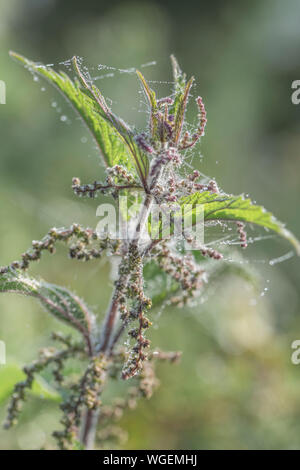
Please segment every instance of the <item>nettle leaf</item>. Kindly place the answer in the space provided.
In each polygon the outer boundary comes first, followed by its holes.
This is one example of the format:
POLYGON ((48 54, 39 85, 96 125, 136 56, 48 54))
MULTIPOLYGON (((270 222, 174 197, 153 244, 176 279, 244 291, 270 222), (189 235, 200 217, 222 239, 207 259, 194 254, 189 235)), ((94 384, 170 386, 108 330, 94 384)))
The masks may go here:
POLYGON ((170 110, 172 114, 176 115, 180 101, 184 93, 186 86, 186 74, 182 72, 177 61, 177 60, 174 55, 171 55, 171 59, 173 72, 174 88, 173 93, 174 103, 170 110))
POLYGON ((93 83, 89 84, 83 75, 79 67, 76 57, 73 57, 73 62, 74 68, 81 83, 86 92, 88 92, 101 111, 103 116, 118 134, 126 149, 130 157, 127 162, 127 169, 130 170, 133 168, 136 170, 143 185, 146 189, 147 185, 146 182, 149 170, 149 161, 147 156, 143 150, 139 146, 135 140, 135 135, 126 123, 112 112, 108 106, 103 96, 97 87, 93 83))
POLYGON ((11 269, 8 272, 0 274, 0 292, 5 293, 15 293, 34 297, 39 300, 45 309, 58 319, 66 323, 81 332, 86 339, 89 338, 93 328, 94 320, 94 316, 82 300, 77 296, 65 288, 39 280, 31 278, 19 271, 11 269))
MULTIPOLYGON (((123 139, 127 146, 134 162, 134 166, 137 173, 142 184, 146 190, 148 190, 147 183, 147 179, 149 172, 149 160, 146 154, 138 145, 135 140, 134 135, 129 133, 129 131, 126 135, 124 130, 124 135, 123 139)), ((129 170, 131 167, 129 165, 129 170)))
POLYGON ((140 71, 136 70, 137 74, 139 78, 143 88, 145 96, 146 96, 150 106, 150 131, 153 139, 156 136, 158 128, 158 120, 156 116, 156 114, 158 107, 155 93, 149 86, 146 80, 140 71))
POLYGON ((140 71, 136 70, 137 74, 143 86, 144 91, 146 96, 147 96, 150 106, 154 109, 158 108, 157 107, 156 95, 154 91, 151 89, 150 88, 146 80, 140 71))
POLYGON ((92 84, 88 83, 79 68, 76 58, 72 59, 78 79, 74 83, 65 72, 56 73, 51 67, 36 63, 14 52, 10 52, 11 56, 19 61, 27 67, 31 72, 39 75, 46 79, 60 91, 65 98, 73 107, 84 121, 96 141, 105 163, 108 168, 117 164, 124 165, 131 172, 138 175, 143 184, 146 184, 149 167, 147 155, 140 149, 135 141, 134 135, 130 128, 120 119, 112 113, 100 91, 92 84))
MULTIPOLYGON (((26 376, 21 367, 15 363, 11 363, 4 366, 0 367, 0 381, 1 385, 0 392, 0 404, 1 404, 8 399, 13 391, 14 385, 18 382, 24 380, 26 376)), ((30 390, 30 394, 37 397, 52 401, 59 402, 61 401, 61 395, 43 379, 40 375, 36 374, 34 381, 30 390)))
POLYGON ((186 78, 186 74, 182 72, 176 59, 174 55, 171 55, 171 59, 173 72, 174 85, 173 94, 174 103, 170 108, 170 114, 174 115, 175 126, 174 131, 174 140, 176 145, 179 140, 181 133, 184 121, 185 113, 192 85, 194 81, 194 77, 191 77, 187 83, 186 78))
POLYGON ((237 196, 222 194, 212 193, 208 191, 194 193, 193 195, 181 198, 180 203, 182 208, 188 204, 193 206, 192 220, 196 223, 196 206, 202 206, 204 213, 204 221, 239 221, 247 223, 252 223, 273 231, 289 241, 294 247, 298 255, 300 255, 300 243, 292 233, 279 221, 269 212, 264 209, 264 207, 255 204, 248 198, 246 198, 242 195, 237 196))
POLYGON ((177 98, 177 103, 175 117, 175 127, 174 131, 175 135, 174 139, 175 143, 178 143, 181 133, 184 121, 185 113, 191 88, 194 81, 194 80, 193 76, 188 82, 184 90, 177 98))

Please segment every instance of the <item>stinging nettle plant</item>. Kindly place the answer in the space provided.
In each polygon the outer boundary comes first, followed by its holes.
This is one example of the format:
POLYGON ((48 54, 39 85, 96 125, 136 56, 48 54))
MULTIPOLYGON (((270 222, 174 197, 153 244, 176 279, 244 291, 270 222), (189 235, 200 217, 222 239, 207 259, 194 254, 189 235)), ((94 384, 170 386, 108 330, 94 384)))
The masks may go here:
POLYGON ((187 80, 173 55, 172 60, 174 87, 170 96, 158 99, 141 73, 136 72, 150 110, 148 126, 143 133, 137 132, 112 112, 104 98, 87 73, 81 70, 81 62, 75 56, 72 61, 76 77, 73 82, 66 73, 55 71, 50 67, 37 64, 11 51, 10 55, 26 66, 30 72, 46 79, 58 89, 80 116, 94 137, 106 167, 106 181, 82 185, 79 178, 73 178, 72 187, 75 195, 93 197, 100 193, 116 199, 121 195, 127 196, 129 207, 139 201, 139 213, 129 221, 132 231, 131 238, 115 238, 75 224, 68 228, 52 228, 42 240, 32 242, 32 247, 22 255, 20 260, 0 269, 0 292, 16 293, 36 297, 47 311, 79 332, 81 340, 55 332, 51 336, 61 347, 43 349, 38 359, 24 368, 25 379, 15 385, 9 406, 5 427, 9 428, 16 423, 21 407, 40 372, 49 366, 56 388, 62 397, 60 407, 62 411, 61 429, 53 433, 60 449, 92 449, 96 440, 99 448, 112 439, 123 436, 114 424, 126 408, 134 408, 139 397, 150 398, 158 383, 155 374, 155 362, 161 360, 176 362, 181 353, 152 350, 145 331, 151 326, 151 308, 164 301, 179 307, 190 302, 202 292, 204 282, 209 282, 210 265, 222 261, 223 254, 194 240, 192 231, 184 233, 185 241, 190 246, 190 250, 179 248, 174 232, 175 220, 171 218, 170 236, 166 237, 159 220, 156 238, 145 243, 144 232, 151 231, 151 207, 155 204, 168 208, 175 202, 182 210, 189 205, 191 227, 195 224, 200 206, 205 226, 221 225, 223 230, 234 223, 241 247, 247 248, 246 223, 254 224, 275 232, 288 240, 300 255, 300 243, 273 215, 243 196, 228 195, 219 189, 215 181, 206 179, 196 170, 185 176, 181 170, 187 154, 192 150, 204 134, 207 119, 202 97, 196 97, 199 123, 194 133, 189 132, 185 117, 194 79, 187 80), (87 261, 109 255, 109 259, 119 259, 118 274, 107 313, 100 325, 86 303, 66 288, 29 277, 27 272, 32 262, 38 261, 45 252, 55 254, 55 245, 61 242, 68 246, 70 258, 87 261), (100 397, 108 381, 120 379, 133 381, 128 394, 105 405, 101 403, 100 397), (66 362, 74 357, 78 358, 82 367, 81 375, 71 383, 64 373, 66 362), (150 299, 145 286, 146 279, 157 282, 158 287, 150 299))

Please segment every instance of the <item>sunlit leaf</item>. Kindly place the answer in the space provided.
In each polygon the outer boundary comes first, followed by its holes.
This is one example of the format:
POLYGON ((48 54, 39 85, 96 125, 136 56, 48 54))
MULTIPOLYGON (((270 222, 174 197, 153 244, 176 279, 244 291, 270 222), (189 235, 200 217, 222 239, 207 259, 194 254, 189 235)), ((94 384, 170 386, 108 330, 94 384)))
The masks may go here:
POLYGON ((202 206, 204 213, 204 221, 239 221, 258 225, 275 232, 290 242, 295 248, 300 256, 300 243, 292 233, 286 229, 284 225, 274 217, 271 213, 267 211, 261 206, 255 204, 248 198, 246 198, 242 195, 237 196, 222 194, 212 193, 208 191, 194 193, 193 195, 181 198, 180 203, 182 208, 188 204, 193 206, 193 212, 192 217, 196 216, 196 206, 202 206))
POLYGON ((175 138, 174 136, 175 143, 178 143, 181 133, 183 125, 185 114, 186 109, 190 92, 194 80, 193 76, 188 82, 182 94, 178 96, 178 102, 176 110, 175 119, 175 138))
POLYGON ((158 121, 155 115, 157 111, 157 106, 156 95, 154 91, 150 88, 146 80, 142 74, 140 73, 142 72, 137 71, 137 74, 140 80, 143 87, 144 92, 148 100, 148 102, 150 106, 150 131, 153 138, 155 138, 157 131, 157 125, 158 121))
POLYGON ((129 127, 120 119, 111 112, 99 90, 93 85, 87 82, 80 71, 75 58, 76 72, 79 80, 73 81, 63 72, 57 73, 51 67, 33 62, 14 52, 10 52, 11 56, 19 61, 27 67, 31 72, 39 75, 46 79, 57 88, 78 113, 85 123, 95 139, 102 155, 106 165, 110 167, 118 164, 126 166, 127 170, 133 173, 137 172, 143 184, 146 184, 146 180, 149 168, 148 158, 135 142, 134 135, 129 127))
POLYGON ((174 88, 173 93, 174 103, 170 110, 171 113, 175 115, 177 114, 178 107, 180 103, 180 101, 184 93, 184 91, 186 87, 186 74, 182 72, 177 61, 177 60, 174 55, 171 55, 171 59, 173 72, 174 88))

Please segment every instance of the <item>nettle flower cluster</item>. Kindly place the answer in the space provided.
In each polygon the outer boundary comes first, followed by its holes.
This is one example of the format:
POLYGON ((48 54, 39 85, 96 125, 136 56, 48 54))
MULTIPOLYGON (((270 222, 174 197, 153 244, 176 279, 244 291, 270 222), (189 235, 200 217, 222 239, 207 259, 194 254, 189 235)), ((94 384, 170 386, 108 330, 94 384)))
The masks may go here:
POLYGON ((154 369, 157 360, 178 361, 180 353, 168 353, 153 349, 145 333, 151 325, 151 309, 163 301, 180 307, 199 295, 207 278, 206 267, 208 262, 222 262, 223 255, 213 248, 201 244, 195 239, 192 228, 195 224, 200 207, 205 226, 220 224, 236 224, 236 233, 242 247, 248 246, 244 223, 252 223, 274 231, 288 239, 299 253, 299 243, 291 233, 268 212, 242 196, 232 196, 221 191, 215 181, 203 178, 197 169, 185 176, 181 169, 187 155, 204 134, 207 120, 206 112, 201 96, 195 99, 198 110, 198 125, 194 133, 188 132, 185 118, 187 105, 191 95, 194 79, 188 80, 172 56, 174 86, 170 96, 158 99, 141 73, 137 72, 149 109, 149 126, 140 134, 113 113, 104 98, 87 73, 82 73, 80 60, 72 58, 76 77, 73 82, 64 72, 57 73, 50 67, 34 63, 14 53, 10 54, 23 63, 31 73, 45 78, 57 88, 74 107, 94 137, 106 167, 106 179, 82 185, 79 178, 73 178, 72 187, 75 195, 93 197, 100 193, 116 200, 121 195, 126 195, 129 207, 139 202, 139 213, 128 221, 131 225, 130 237, 119 239, 76 224, 68 228, 52 228, 42 240, 32 242, 32 247, 17 260, 0 270, 0 291, 18 293, 35 297, 47 311, 79 332, 82 340, 53 332, 52 339, 61 346, 43 349, 38 359, 24 369, 26 378, 15 386, 8 412, 6 428, 15 424, 23 402, 37 374, 50 367, 56 388, 62 396, 62 428, 54 433, 60 449, 93 448, 95 439, 99 447, 111 439, 122 438, 123 433, 115 424, 125 409, 135 407, 138 398, 142 396, 149 398, 158 384, 154 369), (111 301, 105 316, 102 311, 96 316, 82 299, 63 287, 32 278, 27 273, 31 263, 39 260, 44 253, 54 254, 57 243, 64 243, 68 248, 70 258, 87 262, 109 254, 109 259, 118 259, 118 275, 115 281, 111 301), (184 231, 183 236, 190 249, 178 249, 178 241, 175 237, 175 219, 170 219, 171 227, 166 238, 160 219, 155 230, 156 236, 145 243, 145 232, 150 233, 151 208, 154 203, 167 208, 175 204, 182 210, 189 205, 190 230, 184 231), (133 381, 127 395, 102 405, 100 396, 108 381, 120 379, 133 381), (76 380, 68 378, 65 368, 67 361, 78 357, 82 371, 76 380))

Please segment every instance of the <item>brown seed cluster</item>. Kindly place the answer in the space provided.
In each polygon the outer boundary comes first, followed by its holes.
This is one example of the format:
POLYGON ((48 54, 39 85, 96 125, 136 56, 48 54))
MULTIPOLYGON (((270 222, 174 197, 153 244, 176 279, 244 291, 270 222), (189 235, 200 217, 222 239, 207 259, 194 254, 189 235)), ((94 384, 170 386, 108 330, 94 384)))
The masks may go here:
POLYGON ((243 248, 247 248, 248 244, 247 243, 247 234, 245 230, 245 224, 241 222, 238 221, 236 224, 237 226, 237 231, 239 235, 239 238, 241 243, 241 247, 243 248))
POLYGON ((119 165, 115 165, 106 169, 107 175, 106 180, 104 183, 96 181, 90 184, 86 184, 82 185, 80 180, 77 176, 72 179, 72 188, 75 194, 79 196, 87 196, 91 198, 95 198, 98 193, 103 194, 110 194, 116 198, 121 190, 128 189, 142 189, 141 185, 137 183, 133 175, 126 170, 123 166, 119 165))
POLYGON ((150 320, 146 317, 145 312, 151 308, 151 300, 145 296, 143 285, 143 263, 137 247, 132 246, 130 263, 129 276, 127 288, 127 295, 130 305, 122 314, 122 321, 126 326, 131 322, 137 321, 139 326, 130 329, 128 333, 129 337, 133 339, 135 343, 131 349, 126 363, 121 374, 123 379, 128 379, 138 373, 147 357, 145 350, 150 346, 150 342, 144 335, 144 331, 151 326, 150 320))
POLYGON ((199 120, 197 132, 192 135, 187 131, 184 134, 182 138, 179 146, 180 150, 184 150, 193 147, 202 136, 204 136, 206 124, 207 124, 207 115, 205 107, 202 98, 199 96, 196 100, 196 102, 198 106, 199 111, 198 116, 198 120, 199 120))
POLYGON ((160 268, 173 278, 181 287, 181 294, 170 298, 172 303, 181 306, 187 303, 192 298, 198 295, 203 284, 204 271, 196 264, 191 254, 186 254, 185 256, 181 256, 172 252, 170 248, 165 243, 156 248, 155 259, 160 268))
POLYGON ((203 256, 207 256, 211 258, 216 260, 220 260, 223 259, 223 255, 216 250, 208 247, 203 247, 205 248, 201 248, 200 251, 203 256))
MULTIPOLYGON (((97 434, 97 440, 100 445, 104 443, 111 442, 116 443, 120 445, 126 441, 127 437, 119 426, 115 425, 123 417, 125 411, 135 409, 140 398, 150 399, 160 383, 156 376, 155 369, 155 361, 168 361, 175 364, 180 360, 180 353, 156 351, 148 355, 148 361, 143 364, 139 374, 132 379, 133 385, 127 390, 127 396, 120 398, 115 398, 111 404, 102 405, 99 420, 99 430, 97 434)), ((117 352, 114 357, 114 369, 118 364, 121 368, 124 358, 124 351, 121 350, 119 354, 117 352)), ((113 376, 118 379, 118 372, 113 376)))
POLYGON ((0 274, 7 273, 11 268, 16 269, 27 270, 32 262, 40 260, 43 252, 46 251, 52 254, 55 254, 55 246, 57 242, 63 242, 70 245, 69 250, 69 254, 70 258, 74 258, 80 260, 87 261, 91 259, 100 258, 103 252, 107 250, 113 253, 117 252, 120 245, 120 240, 112 240, 107 237, 103 239, 93 230, 89 228, 84 228, 78 224, 73 224, 69 229, 61 228, 51 228, 48 233, 42 240, 38 241, 34 240, 32 243, 32 248, 23 253, 21 261, 15 261, 6 267, 0 268, 0 274))
POLYGON ((61 384, 63 380, 62 371, 65 361, 71 357, 84 353, 84 344, 82 343, 75 342, 69 337, 64 337, 60 334, 54 334, 53 339, 62 341, 67 347, 62 350, 57 350, 54 348, 46 348, 41 350, 39 359, 35 360, 30 365, 25 366, 23 370, 26 376, 24 380, 15 385, 8 408, 6 420, 4 424, 4 428, 8 429, 17 423, 18 416, 27 397, 27 393, 32 387, 36 375, 50 365, 54 366, 52 373, 56 381, 61 384))
POLYGON ((55 431, 53 435, 57 441, 59 448, 63 450, 73 450, 74 443, 78 438, 79 429, 82 413, 85 408, 89 410, 96 410, 101 406, 100 395, 105 381, 108 364, 106 358, 102 355, 100 355, 91 359, 80 381, 73 384, 70 395, 68 396, 60 406, 63 413, 61 420, 63 427, 63 431, 55 431))

